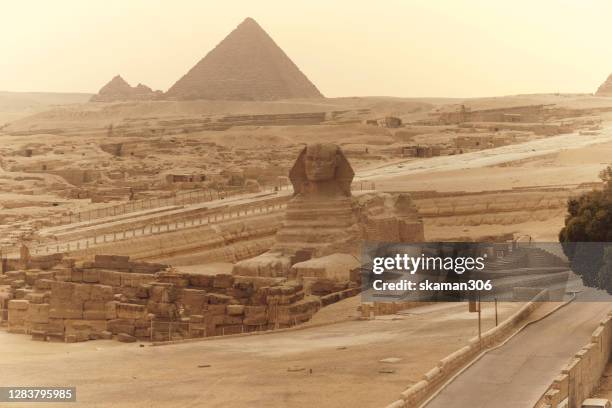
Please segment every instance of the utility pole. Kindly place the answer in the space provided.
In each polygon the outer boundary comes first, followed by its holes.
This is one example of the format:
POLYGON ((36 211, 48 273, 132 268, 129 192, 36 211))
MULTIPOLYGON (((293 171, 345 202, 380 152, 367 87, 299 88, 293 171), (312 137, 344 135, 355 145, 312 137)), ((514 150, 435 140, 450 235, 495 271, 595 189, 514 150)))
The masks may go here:
POLYGON ((494 300, 495 302, 495 325, 497 328, 498 324, 498 304, 496 296, 494 300))
POLYGON ((473 296, 470 296, 469 303, 469 312, 472 313, 478 313, 478 333, 479 345, 481 341, 481 306, 480 293, 479 295, 478 293, 477 298, 470 298, 473 296))
POLYGON ((481 307, 480 294, 478 294, 478 305, 477 303, 478 311, 478 333, 479 343, 481 346, 481 307))

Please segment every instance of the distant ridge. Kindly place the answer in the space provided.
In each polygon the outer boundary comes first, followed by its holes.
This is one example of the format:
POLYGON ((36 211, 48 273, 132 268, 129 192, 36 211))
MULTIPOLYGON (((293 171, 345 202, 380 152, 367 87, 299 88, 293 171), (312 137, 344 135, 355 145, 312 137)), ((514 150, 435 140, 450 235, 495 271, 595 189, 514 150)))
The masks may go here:
POLYGON ((612 73, 607 79, 599 88, 596 93, 596 95, 601 96, 612 96, 612 73))
POLYGON ((241 100, 272 100, 296 98, 320 98, 324 96, 317 89, 255 20, 247 18, 222 41, 169 89, 165 96, 176 99, 241 100))

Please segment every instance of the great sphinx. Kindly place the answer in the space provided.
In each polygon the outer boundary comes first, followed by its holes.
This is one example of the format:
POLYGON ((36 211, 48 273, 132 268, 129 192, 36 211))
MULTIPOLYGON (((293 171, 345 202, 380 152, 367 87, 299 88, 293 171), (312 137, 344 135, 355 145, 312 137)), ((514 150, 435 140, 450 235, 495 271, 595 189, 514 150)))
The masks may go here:
POLYGON ((275 244, 266 252, 256 257, 238 262, 233 269, 235 275, 287 277, 291 268, 295 263, 313 258, 318 258, 333 254, 344 253, 358 258, 364 239, 386 239, 390 241, 422 239, 422 223, 409 199, 405 194, 361 193, 358 198, 352 195, 351 186, 355 173, 340 147, 334 144, 324 143, 308 144, 302 149, 289 173, 294 193, 287 205, 284 220, 275 237, 275 244), (410 223, 410 228, 401 227, 410 223))

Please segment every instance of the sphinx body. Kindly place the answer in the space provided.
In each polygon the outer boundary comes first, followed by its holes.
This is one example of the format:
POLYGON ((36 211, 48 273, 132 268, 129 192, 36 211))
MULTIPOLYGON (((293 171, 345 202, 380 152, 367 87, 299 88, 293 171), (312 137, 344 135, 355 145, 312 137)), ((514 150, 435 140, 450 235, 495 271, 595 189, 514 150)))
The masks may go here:
POLYGON ((339 253, 349 254, 358 259, 363 240, 418 241, 423 239, 422 223, 409 197, 405 194, 393 195, 382 193, 365 194, 357 198, 352 196, 351 188, 354 172, 341 149, 336 144, 310 144, 302 150, 288 176, 294 188, 294 195, 288 203, 284 220, 275 237, 275 243, 269 251, 259 256, 239 262, 232 268, 235 275, 278 277, 288 277, 294 264, 313 258, 318 258, 339 253))
POLYGON ((288 202, 284 221, 275 238, 275 243, 269 251, 257 257, 237 263, 234 268, 233 274, 257 276, 286 276, 292 264, 302 258, 320 257, 336 252, 355 252, 359 235, 355 216, 352 210, 350 186, 355 173, 337 144, 311 144, 303 149, 291 170, 289 176, 294 189, 294 197, 288 202))

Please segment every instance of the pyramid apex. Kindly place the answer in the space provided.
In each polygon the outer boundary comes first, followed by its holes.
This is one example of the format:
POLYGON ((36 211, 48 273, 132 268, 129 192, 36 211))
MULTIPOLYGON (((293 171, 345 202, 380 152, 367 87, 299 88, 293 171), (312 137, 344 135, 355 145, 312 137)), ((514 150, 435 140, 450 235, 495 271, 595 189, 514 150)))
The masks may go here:
POLYGON ((253 18, 247 17, 212 50, 171 87, 166 93, 166 97, 182 99, 236 100, 272 100, 298 98, 321 98, 321 94, 317 89, 253 18))
POLYGON ((264 31, 262 27, 252 18, 251 17, 247 17, 238 25, 236 29, 238 30, 243 29, 252 29, 264 31))

